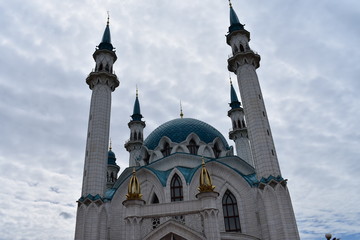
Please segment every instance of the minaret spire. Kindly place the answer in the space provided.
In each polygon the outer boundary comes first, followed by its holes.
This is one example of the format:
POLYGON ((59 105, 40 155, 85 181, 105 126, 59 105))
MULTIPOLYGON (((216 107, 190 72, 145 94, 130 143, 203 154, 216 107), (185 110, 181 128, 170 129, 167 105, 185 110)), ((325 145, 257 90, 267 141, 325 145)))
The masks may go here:
POLYGON ((130 154, 129 159, 129 166, 135 166, 144 165, 145 163, 143 160, 144 157, 142 153, 143 141, 143 130, 146 126, 145 122, 141 120, 143 117, 140 110, 140 106, 138 88, 136 85, 136 96, 133 111, 130 122, 129 121, 128 126, 130 129, 130 138, 124 145, 126 149, 130 154))

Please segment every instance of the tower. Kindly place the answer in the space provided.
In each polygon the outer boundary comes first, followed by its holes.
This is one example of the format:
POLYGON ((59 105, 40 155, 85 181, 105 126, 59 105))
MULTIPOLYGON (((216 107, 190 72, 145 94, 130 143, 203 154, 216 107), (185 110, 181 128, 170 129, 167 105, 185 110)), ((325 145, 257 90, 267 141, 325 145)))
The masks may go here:
POLYGON ((240 22, 229 0, 230 6, 230 25, 228 35, 226 35, 227 44, 231 46, 232 50, 232 55, 228 60, 228 70, 236 74, 243 104, 247 127, 256 175, 259 182, 257 190, 257 199, 258 209, 257 214, 261 226, 262 236, 265 239, 299 239, 299 235, 286 180, 282 177, 267 116, 264 102, 256 70, 259 66, 260 60, 260 56, 249 47, 250 34, 240 22))
POLYGON ((131 116, 131 121, 127 124, 130 129, 130 138, 124 145, 126 149, 130 154, 129 155, 129 166, 133 166, 144 165, 142 161, 144 157, 142 154, 143 138, 143 130, 146 126, 145 122, 141 120, 143 117, 140 110, 140 105, 138 97, 138 88, 136 91, 136 96, 133 110, 133 114, 131 116))
POLYGON ((112 188, 117 179, 118 171, 119 173, 120 168, 116 163, 116 158, 115 154, 112 150, 111 141, 108 153, 108 157, 107 174, 107 189, 112 188))
POLYGON ((230 23, 229 32, 226 38, 227 44, 231 46, 232 50, 232 55, 228 60, 228 70, 236 74, 240 91, 241 98, 243 103, 249 138, 251 145, 252 154, 257 174, 258 179, 264 178, 281 176, 280 170, 274 144, 270 129, 270 127, 266 112, 265 106, 260 87, 256 71, 259 66, 260 60, 260 56, 249 48, 250 34, 240 22, 230 2, 230 23))
POLYGON ((87 76, 86 81, 92 91, 87 136, 85 159, 83 176, 82 193, 78 203, 76 222, 75 240, 92 240, 105 239, 101 237, 106 230, 106 213, 103 204, 103 200, 107 185, 108 153, 109 134, 111 105, 111 94, 119 85, 119 81, 113 71, 113 65, 117 58, 114 47, 111 42, 111 38, 108 18, 107 24, 101 42, 97 47, 93 55, 95 62, 95 69, 87 76))
POLYGON ((253 167, 253 164, 250 146, 245 119, 244 116, 244 112, 240 102, 239 102, 234 88, 232 82, 230 84, 230 93, 231 103, 229 104, 231 108, 228 112, 228 116, 229 116, 232 122, 232 128, 229 133, 229 138, 235 142, 236 150, 238 156, 244 160, 253 167))
POLYGON ((120 85, 116 75, 113 72, 113 65, 117 58, 115 51, 111 42, 111 38, 109 24, 109 19, 108 21, 101 42, 94 52, 93 57, 96 63, 95 70, 88 75, 86 82, 92 91, 89 117, 84 169, 83 178, 82 196, 86 196, 89 194, 93 196, 98 195, 103 196, 106 188, 107 153, 109 138, 109 134, 111 107, 111 93, 120 85))

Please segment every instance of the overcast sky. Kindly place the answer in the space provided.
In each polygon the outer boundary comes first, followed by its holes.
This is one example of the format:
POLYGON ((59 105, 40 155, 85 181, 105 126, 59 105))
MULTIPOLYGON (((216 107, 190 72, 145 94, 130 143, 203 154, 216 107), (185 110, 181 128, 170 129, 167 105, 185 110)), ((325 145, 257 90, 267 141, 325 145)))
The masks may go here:
MULTIPOLYGON (((227 1, 191 0, 174 1, 146 0, 101 1, 47 0, 13 1, 0 1, 0 215, 0 240, 74 239, 76 200, 80 197, 88 116, 91 92, 85 82, 86 75, 95 67, 92 55, 102 36, 106 23, 106 11, 110 11, 110 24, 112 39, 118 58, 114 69, 121 83, 113 94, 111 125, 111 136, 118 163, 122 170, 128 165, 128 154, 123 146, 129 135, 127 123, 130 119, 137 85, 139 90, 141 109, 146 121, 145 135, 164 122, 179 117, 179 101, 182 101, 185 117, 197 118, 215 127, 226 137, 231 126, 227 113, 229 109, 229 74, 227 70, 227 59, 231 50, 224 40, 229 24, 229 9, 227 1)), ((240 20, 251 33, 250 47, 261 55, 261 67, 257 70, 283 175, 288 181, 301 239, 324 239, 324 233, 329 232, 343 240, 360 239, 359 177, 360 135, 359 130, 360 106, 360 47, 360 2, 355 0, 250 1, 238 0, 232 2, 240 20)))

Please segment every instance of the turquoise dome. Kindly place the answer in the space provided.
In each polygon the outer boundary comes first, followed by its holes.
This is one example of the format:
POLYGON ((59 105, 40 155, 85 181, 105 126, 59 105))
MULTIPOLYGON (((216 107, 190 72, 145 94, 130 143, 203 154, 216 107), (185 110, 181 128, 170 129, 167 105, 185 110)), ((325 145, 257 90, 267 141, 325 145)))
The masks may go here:
POLYGON ((194 133, 199 137, 202 142, 208 143, 212 142, 218 136, 226 149, 229 149, 229 146, 224 137, 219 131, 210 125, 206 123, 196 119, 188 118, 179 118, 167 122, 163 124, 157 128, 145 139, 144 144, 147 148, 153 150, 158 146, 160 140, 163 136, 167 136, 173 142, 179 143, 185 140, 189 134, 194 133))

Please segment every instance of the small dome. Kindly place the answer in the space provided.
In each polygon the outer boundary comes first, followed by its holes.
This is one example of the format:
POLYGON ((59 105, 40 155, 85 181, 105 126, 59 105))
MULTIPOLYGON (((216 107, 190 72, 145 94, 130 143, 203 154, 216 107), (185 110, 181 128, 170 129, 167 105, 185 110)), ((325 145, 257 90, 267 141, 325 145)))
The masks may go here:
POLYGON ((212 142, 218 136, 226 149, 229 149, 229 146, 224 137, 219 131, 210 125, 206 123, 196 119, 188 118, 179 118, 167 122, 163 124, 157 128, 145 139, 144 144, 147 148, 153 150, 158 146, 160 140, 163 136, 167 136, 173 142, 179 143, 183 141, 187 138, 189 134, 194 133, 199 137, 202 142, 208 143, 212 142))
POLYGON ((108 164, 115 165, 116 165, 116 157, 114 152, 110 149, 108 152, 108 164))

